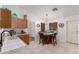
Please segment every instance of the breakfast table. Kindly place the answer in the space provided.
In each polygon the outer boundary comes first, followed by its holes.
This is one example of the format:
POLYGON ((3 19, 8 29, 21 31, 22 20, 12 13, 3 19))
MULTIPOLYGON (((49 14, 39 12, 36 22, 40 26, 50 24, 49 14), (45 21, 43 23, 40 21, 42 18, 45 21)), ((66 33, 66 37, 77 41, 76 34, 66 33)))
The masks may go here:
POLYGON ((43 45, 47 44, 51 44, 55 45, 56 41, 57 43, 56 39, 56 35, 54 35, 58 32, 57 31, 49 32, 51 31, 47 31, 45 32, 40 32, 42 35, 42 41, 43 45))

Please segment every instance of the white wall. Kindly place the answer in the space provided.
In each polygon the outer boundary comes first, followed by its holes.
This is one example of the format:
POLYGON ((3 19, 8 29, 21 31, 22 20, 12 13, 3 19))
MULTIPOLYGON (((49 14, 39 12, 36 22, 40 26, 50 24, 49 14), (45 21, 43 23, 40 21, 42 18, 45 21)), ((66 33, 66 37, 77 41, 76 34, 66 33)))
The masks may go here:
POLYGON ((57 36, 58 41, 62 42, 66 42, 66 19, 64 18, 60 18, 56 20, 58 23, 58 38, 57 36), (59 23, 64 23, 64 27, 62 28, 59 27, 59 23))

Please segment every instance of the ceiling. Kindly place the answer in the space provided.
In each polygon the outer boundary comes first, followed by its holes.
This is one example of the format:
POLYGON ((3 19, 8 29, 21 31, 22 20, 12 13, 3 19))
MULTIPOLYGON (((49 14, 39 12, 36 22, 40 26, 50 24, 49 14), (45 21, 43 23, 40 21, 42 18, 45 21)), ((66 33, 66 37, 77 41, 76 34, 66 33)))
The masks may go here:
POLYGON ((57 12, 61 14, 61 15, 66 16, 78 15, 79 13, 79 6, 77 5, 24 5, 26 6, 22 5, 20 6, 18 6, 24 9, 29 10, 31 12, 36 13, 40 13, 41 12, 50 14, 51 13, 52 14, 57 13, 51 10, 54 8, 58 8, 58 11, 57 12))
POLYGON ((45 18, 46 16, 47 13, 49 15, 46 17, 51 18, 64 17, 72 16, 77 15, 79 15, 79 6, 77 5, 12 5, 14 6, 10 5, 8 6, 13 7, 15 7, 23 9, 28 12, 29 12, 29 14, 34 16, 35 18, 36 16, 40 18, 45 18), (54 8, 58 8, 58 11, 55 11, 55 12, 51 10, 54 8))

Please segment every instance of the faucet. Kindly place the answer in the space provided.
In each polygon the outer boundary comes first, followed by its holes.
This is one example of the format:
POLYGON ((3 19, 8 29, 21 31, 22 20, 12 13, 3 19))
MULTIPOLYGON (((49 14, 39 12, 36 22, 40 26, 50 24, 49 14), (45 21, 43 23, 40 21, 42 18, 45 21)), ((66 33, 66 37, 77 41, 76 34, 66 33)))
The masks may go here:
POLYGON ((4 30, 1 34, 0 45, 0 51, 1 53, 1 49, 3 45, 3 39, 2 38, 4 37, 2 36, 4 32, 6 32, 10 33, 10 37, 11 35, 10 31, 4 30))

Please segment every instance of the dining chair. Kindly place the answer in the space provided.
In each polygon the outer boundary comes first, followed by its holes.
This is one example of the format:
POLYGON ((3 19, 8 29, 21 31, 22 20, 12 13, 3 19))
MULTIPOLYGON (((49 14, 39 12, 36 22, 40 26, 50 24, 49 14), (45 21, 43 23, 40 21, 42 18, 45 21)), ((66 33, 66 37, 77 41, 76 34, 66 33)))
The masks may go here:
POLYGON ((39 44, 42 43, 43 37, 43 33, 39 32, 39 44))
POLYGON ((53 45, 56 45, 57 43, 57 33, 54 33, 53 38, 53 45))

